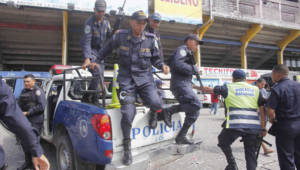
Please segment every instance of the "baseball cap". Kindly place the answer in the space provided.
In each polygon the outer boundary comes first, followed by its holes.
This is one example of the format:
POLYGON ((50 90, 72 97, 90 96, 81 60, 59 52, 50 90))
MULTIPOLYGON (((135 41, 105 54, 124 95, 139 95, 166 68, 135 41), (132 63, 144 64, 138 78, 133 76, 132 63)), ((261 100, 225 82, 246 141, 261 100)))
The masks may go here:
POLYGON ((131 17, 131 19, 133 19, 139 21, 143 20, 147 20, 147 17, 145 13, 143 12, 145 11, 140 10, 135 12, 134 12, 131 17))
POLYGON ((105 0, 96 0, 95 5, 95 10, 98 11, 105 11, 106 9, 106 4, 105 0))
POLYGON ((197 35, 195 34, 189 34, 185 37, 184 42, 185 42, 190 39, 198 41, 199 44, 203 44, 203 41, 199 39, 197 35))
POLYGON ((155 21, 159 21, 160 23, 161 19, 161 15, 158 13, 154 13, 151 15, 151 19, 155 21))
POLYGON ((243 70, 237 69, 239 70, 235 70, 232 74, 232 77, 235 79, 245 79, 246 78, 246 74, 243 70))

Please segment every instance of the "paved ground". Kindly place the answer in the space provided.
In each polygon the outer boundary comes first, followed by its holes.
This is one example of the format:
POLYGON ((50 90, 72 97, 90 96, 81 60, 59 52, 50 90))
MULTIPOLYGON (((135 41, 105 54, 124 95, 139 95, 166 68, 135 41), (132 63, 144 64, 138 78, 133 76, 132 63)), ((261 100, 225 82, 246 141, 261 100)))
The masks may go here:
MULTIPOLYGON (((217 137, 221 129, 221 123, 223 122, 224 112, 223 108, 219 110, 217 115, 211 115, 208 109, 202 109, 201 114, 199 118, 197 123, 197 127, 196 136, 202 138, 204 142, 201 146, 201 150, 200 151, 185 155, 185 156, 176 158, 174 162, 168 163, 163 163, 158 167, 153 167, 149 169, 170 170, 223 170, 226 165, 226 160, 221 151, 217 146, 217 137)), ((0 130, 1 135, 0 140, 0 144, 3 145, 6 152, 7 160, 9 166, 8 170, 14 170, 23 163, 23 155, 22 150, 20 146, 15 146, 16 142, 13 136, 7 132, 1 127, 0 130)), ((269 156, 266 156, 260 153, 258 164, 258 170, 279 170, 277 158, 277 154, 275 152, 269 156)), ((246 170, 245 165, 244 152, 242 143, 238 139, 233 145, 233 151, 237 161, 240 170, 246 170)), ((52 166, 51 170, 56 170, 55 162, 55 148, 48 144, 43 143, 46 153, 47 157, 50 159, 52 166)), ((272 149, 275 150, 274 139, 272 136, 267 136, 266 140, 272 143, 273 145, 272 149)))

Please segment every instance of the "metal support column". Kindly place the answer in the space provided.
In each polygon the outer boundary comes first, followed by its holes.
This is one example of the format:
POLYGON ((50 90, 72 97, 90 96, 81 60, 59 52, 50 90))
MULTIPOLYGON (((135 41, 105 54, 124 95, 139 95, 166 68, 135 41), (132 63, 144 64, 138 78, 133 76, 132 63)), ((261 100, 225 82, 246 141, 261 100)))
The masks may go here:
MULTIPOLYGON (((202 40, 204 35, 206 32, 214 22, 214 19, 212 17, 208 16, 203 16, 203 20, 205 24, 203 24, 199 29, 198 28, 196 32, 200 40, 202 40)), ((195 60, 197 63, 199 68, 200 66, 201 68, 201 59, 200 46, 198 46, 198 49, 195 56, 195 60)))
POLYGON ((242 44, 241 49, 241 68, 246 69, 247 69, 247 60, 246 49, 248 45, 248 44, 262 28, 263 26, 260 24, 252 24, 251 28, 249 30, 248 29, 246 33, 243 37, 242 36, 240 40, 242 44))
POLYGON ((289 35, 288 35, 282 40, 277 43, 277 44, 280 49, 277 53, 277 63, 279 64, 283 64, 283 54, 285 49, 287 45, 300 36, 300 30, 292 30, 289 35))
POLYGON ((68 47, 67 49, 68 45, 68 13, 67 11, 63 11, 63 27, 62 34, 63 32, 62 37, 62 64, 65 65, 67 64, 67 57, 68 53, 67 55, 68 47))

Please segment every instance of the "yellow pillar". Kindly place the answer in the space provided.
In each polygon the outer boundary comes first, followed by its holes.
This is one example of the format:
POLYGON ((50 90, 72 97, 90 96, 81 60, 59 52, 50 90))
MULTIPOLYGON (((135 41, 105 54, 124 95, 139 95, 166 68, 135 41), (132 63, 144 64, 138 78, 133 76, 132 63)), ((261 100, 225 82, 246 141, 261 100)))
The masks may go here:
MULTIPOLYGON (((211 18, 209 17, 211 16, 203 16, 203 20, 205 24, 202 25, 201 28, 197 29, 196 32, 200 40, 202 40, 204 35, 210 27, 214 22, 215 21, 211 18)), ((199 68, 201 65, 200 46, 197 51, 195 56, 195 60, 198 65, 199 68)))
POLYGON ((68 48, 67 50, 68 36, 68 13, 67 11, 63 11, 63 21, 62 36, 62 64, 65 65, 67 64, 67 54, 68 48))
POLYGON ((244 36, 240 38, 241 44, 242 42, 241 51, 241 68, 246 69, 247 69, 247 60, 246 49, 248 45, 249 42, 254 38, 256 34, 260 32, 263 26, 260 24, 252 24, 250 29, 248 30, 247 31, 244 36))
POLYGON ((283 53, 287 45, 300 36, 300 30, 292 30, 289 35, 288 35, 282 40, 277 43, 277 45, 280 49, 277 53, 277 63, 279 64, 283 64, 283 53))

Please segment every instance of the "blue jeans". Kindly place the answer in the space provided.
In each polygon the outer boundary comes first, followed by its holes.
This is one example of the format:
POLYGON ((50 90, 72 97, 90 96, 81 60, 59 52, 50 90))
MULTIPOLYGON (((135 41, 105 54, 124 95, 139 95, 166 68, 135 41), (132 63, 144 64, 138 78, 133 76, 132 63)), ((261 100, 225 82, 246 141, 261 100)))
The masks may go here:
POLYGON ((216 115, 218 107, 218 103, 212 103, 211 108, 211 112, 214 111, 214 115, 216 115))

